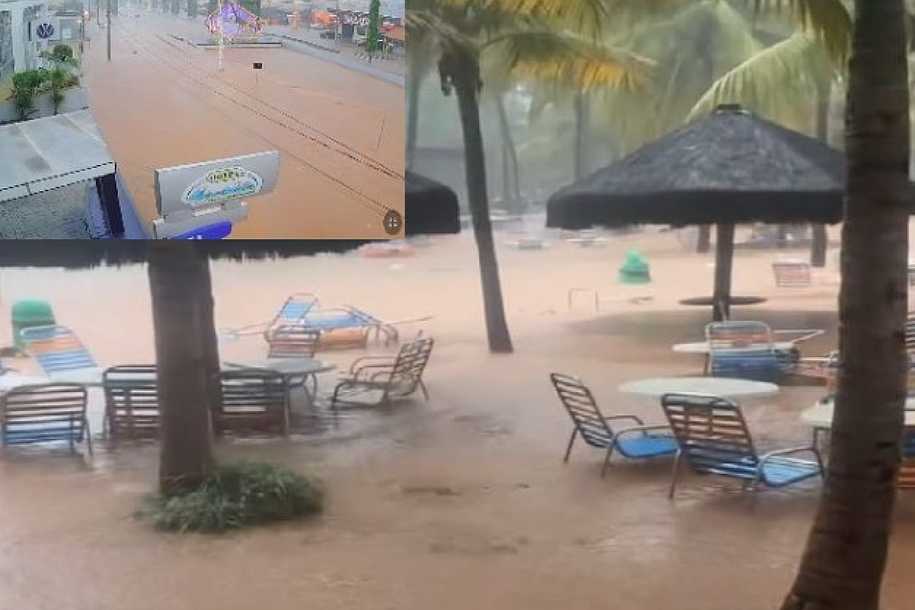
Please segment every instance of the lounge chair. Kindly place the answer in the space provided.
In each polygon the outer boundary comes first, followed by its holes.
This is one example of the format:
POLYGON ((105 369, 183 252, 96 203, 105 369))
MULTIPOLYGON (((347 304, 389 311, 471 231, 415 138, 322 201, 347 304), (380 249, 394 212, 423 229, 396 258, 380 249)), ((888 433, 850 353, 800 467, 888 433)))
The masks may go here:
POLYGON ((289 324, 280 326, 266 337, 269 346, 268 353, 268 358, 312 358, 317 349, 321 334, 318 330, 298 325, 289 324))
POLYGON ((268 335, 280 326, 300 323, 310 310, 318 306, 318 298, 312 293, 296 293, 289 296, 271 320, 234 329, 224 329, 220 331, 222 335, 232 338, 237 338, 242 336, 259 334, 268 335))
POLYGON ((289 426, 289 410, 287 390, 282 375, 272 371, 249 369, 241 369, 237 371, 225 371, 220 374, 222 397, 222 404, 213 411, 213 428, 218 435, 227 431, 238 432, 278 432, 284 435, 288 434, 289 426))
POLYGON ((687 462, 694 471, 701 474, 712 474, 741 479, 746 487, 755 490, 760 483, 772 488, 783 487, 813 477, 823 475, 822 459, 815 445, 790 448, 758 455, 739 405, 729 400, 714 396, 682 393, 662 395, 661 404, 679 445, 668 496, 673 499, 683 461, 687 462), (803 452, 812 453, 815 462, 786 456, 803 452))
POLYGON ((109 368, 103 372, 103 385, 106 407, 105 419, 108 431, 114 441, 125 439, 154 438, 159 436, 160 417, 156 370, 154 365, 124 365, 109 368))
POLYGON ((59 441, 68 441, 72 452, 76 443, 85 441, 90 455, 92 454, 92 441, 86 411, 87 402, 85 386, 68 383, 50 383, 46 384, 19 386, 0 396, 0 437, 4 446, 59 441))
POLYGON ((563 460, 568 462, 574 442, 579 434, 588 445, 607 451, 601 474, 604 476, 614 450, 618 449, 623 456, 633 459, 650 458, 674 454, 677 450, 677 445, 667 425, 646 425, 641 418, 628 414, 609 416, 602 415, 591 392, 579 378, 559 373, 551 373, 550 378, 560 400, 573 421, 573 430, 563 460), (636 425, 614 431, 608 422, 622 420, 633 421, 636 425), (667 434, 649 434, 653 431, 665 431, 667 434))
POLYGON ((708 367, 713 376, 749 379, 760 381, 775 382, 785 369, 785 358, 780 359, 774 347, 770 328, 762 322, 746 321, 712 322, 706 326, 706 336, 709 346, 709 356, 708 367))
POLYGON ((27 353, 34 357, 46 375, 52 379, 59 376, 79 371, 89 372, 98 370, 98 366, 88 350, 74 332, 65 326, 37 326, 22 329, 21 336, 27 353))
POLYGON ((369 356, 355 360, 348 371, 337 385, 332 396, 331 406, 334 410, 340 405, 375 406, 408 397, 419 389, 427 401, 430 395, 421 377, 431 355, 434 342, 433 338, 418 338, 413 341, 402 345, 396 357, 388 356, 369 356))
POLYGON ((400 322, 385 322, 362 310, 348 305, 334 308, 311 309, 302 319, 300 323, 309 328, 321 331, 322 337, 320 347, 337 346, 332 343, 331 336, 341 331, 350 331, 348 334, 344 332, 340 336, 347 336, 349 344, 360 344, 363 348, 374 334, 375 341, 382 341, 386 345, 396 343, 399 339, 399 334, 395 325, 400 322))
POLYGON ((810 263, 803 261, 777 261, 772 264, 772 266, 775 277, 776 286, 792 288, 807 287, 811 286, 811 268, 810 263))

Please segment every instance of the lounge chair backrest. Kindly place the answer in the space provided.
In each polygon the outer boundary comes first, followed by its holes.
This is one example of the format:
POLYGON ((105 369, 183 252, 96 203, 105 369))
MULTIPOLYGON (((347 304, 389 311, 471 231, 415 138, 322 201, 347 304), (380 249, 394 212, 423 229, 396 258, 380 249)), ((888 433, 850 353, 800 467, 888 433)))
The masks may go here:
POLYGON ((775 381, 780 374, 781 366, 773 345, 771 330, 765 323, 754 321, 726 321, 709 323, 706 327, 706 335, 709 346, 710 369, 713 376, 752 379, 762 381, 775 381))
POLYGON ((811 268, 809 262, 797 261, 779 261, 772 264, 777 287, 807 287, 811 285, 811 268))
POLYGON ((390 389, 396 389, 397 394, 410 394, 414 392, 421 381, 424 370, 429 361, 434 344, 434 338, 422 338, 407 343, 402 346, 397 356, 392 369, 390 389))
POLYGON ((61 441, 80 442, 85 434, 86 400, 86 389, 83 385, 67 383, 50 383, 46 384, 21 386, 12 389, 0 397, 0 434, 5 445, 36 443, 51 441, 61 441))
POLYGON ((220 374, 222 397, 222 403, 214 413, 214 426, 217 430, 230 429, 250 429, 285 428, 286 404, 287 394, 283 378, 279 373, 263 370, 242 369, 237 371, 225 371, 220 374))
POLYGON ((751 479, 755 476, 757 456, 748 428, 738 405, 730 400, 716 396, 692 394, 667 394, 661 397, 662 407, 681 449, 681 454, 696 472, 723 474, 751 479))
POLYGON ((268 337, 268 358, 313 358, 321 337, 320 331, 299 325, 281 325, 268 337))
POLYGON ((596 447, 607 448, 612 443, 613 433, 600 411, 591 392, 579 378, 559 373, 551 373, 550 378, 560 400, 570 416, 579 433, 588 444, 596 447))
POLYGON ((282 325, 289 324, 301 323, 305 317, 318 303, 317 297, 309 293, 297 293, 288 297, 268 327, 272 329, 282 325))
POLYGON ((908 312, 905 327, 905 341, 907 350, 911 352, 915 351, 915 312, 908 312))
POLYGON ((49 376, 60 372, 97 367, 96 363, 89 352, 76 335, 68 328, 61 326, 39 326, 22 329, 21 336, 26 346, 26 351, 36 359, 43 370, 49 376))
POLYGON ((156 373, 156 367, 152 365, 123 365, 109 368, 103 372, 103 386, 106 402, 106 411, 109 429, 113 438, 145 438, 157 436, 159 432, 160 412, 156 373))

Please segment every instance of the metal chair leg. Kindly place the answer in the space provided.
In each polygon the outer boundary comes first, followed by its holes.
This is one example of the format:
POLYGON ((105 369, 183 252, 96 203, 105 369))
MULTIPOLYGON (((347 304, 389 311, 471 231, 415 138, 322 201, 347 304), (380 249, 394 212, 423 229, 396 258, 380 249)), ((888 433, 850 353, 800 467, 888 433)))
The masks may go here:
POLYGON ((577 427, 574 427, 564 457, 563 462, 566 463, 568 462, 573 444, 577 436, 578 431, 577 427))
POLYGON ((88 417, 83 420, 83 429, 86 436, 87 447, 90 456, 94 456, 91 432, 89 425, 88 417))
POLYGON ((604 478, 605 474, 610 462, 613 452, 615 445, 614 441, 608 449, 607 454, 604 461, 603 467, 601 473, 601 477, 604 478))
POLYGON ((669 489, 668 498, 673 499, 680 472, 680 466, 682 453, 678 450, 675 457, 673 465, 672 477, 671 484, 669 489))
POLYGON ((427 389, 423 381, 420 378, 419 382, 419 386, 423 394, 425 400, 428 401, 429 399, 429 394, 427 389))

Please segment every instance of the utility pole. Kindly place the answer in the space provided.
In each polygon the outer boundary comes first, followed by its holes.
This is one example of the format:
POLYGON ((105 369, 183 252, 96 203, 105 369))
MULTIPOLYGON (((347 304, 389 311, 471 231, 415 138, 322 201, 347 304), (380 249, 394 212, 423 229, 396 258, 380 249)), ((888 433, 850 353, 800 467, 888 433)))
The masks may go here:
POLYGON ((107 16, 107 56, 109 63, 111 60, 111 0, 107 0, 106 14, 107 16))

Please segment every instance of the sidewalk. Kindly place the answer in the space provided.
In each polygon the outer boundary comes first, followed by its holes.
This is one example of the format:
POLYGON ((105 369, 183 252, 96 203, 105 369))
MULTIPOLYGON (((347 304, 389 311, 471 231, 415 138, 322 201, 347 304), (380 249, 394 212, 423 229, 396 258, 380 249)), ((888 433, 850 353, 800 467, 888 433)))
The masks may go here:
POLYGON ((360 56, 361 51, 352 47, 349 43, 340 41, 339 47, 335 47, 333 40, 321 39, 317 31, 304 28, 294 29, 289 26, 266 26, 264 32, 282 39, 287 48, 309 54, 320 59, 334 63, 348 69, 361 72, 400 87, 405 87, 406 63, 400 59, 377 59, 371 64, 360 56))

